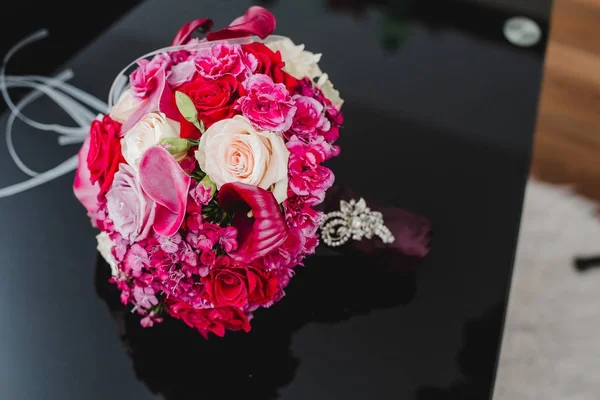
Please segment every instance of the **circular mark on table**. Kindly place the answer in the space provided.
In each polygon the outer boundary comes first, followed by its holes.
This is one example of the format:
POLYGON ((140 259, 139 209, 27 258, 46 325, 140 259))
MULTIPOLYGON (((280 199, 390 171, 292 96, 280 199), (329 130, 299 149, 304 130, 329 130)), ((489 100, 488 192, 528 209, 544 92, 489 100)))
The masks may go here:
POLYGON ((526 47, 532 46, 538 43, 543 35, 540 27, 536 22, 529 18, 520 16, 516 16, 508 19, 504 25, 504 35, 509 42, 517 46, 526 47))

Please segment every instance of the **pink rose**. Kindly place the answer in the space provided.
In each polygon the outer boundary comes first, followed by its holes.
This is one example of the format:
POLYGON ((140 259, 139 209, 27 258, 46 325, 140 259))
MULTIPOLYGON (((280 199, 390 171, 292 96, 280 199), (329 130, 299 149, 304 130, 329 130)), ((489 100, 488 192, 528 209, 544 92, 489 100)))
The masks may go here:
POLYGON ((304 139, 308 139, 316 136, 316 130, 327 131, 330 129, 331 125, 324 114, 324 106, 320 102, 313 98, 299 95, 295 95, 292 99, 295 101, 296 111, 292 125, 292 130, 297 134, 304 139))
POLYGON ((157 80, 155 77, 160 70, 167 70, 171 62, 171 58, 167 54, 161 53, 155 56, 150 60, 145 59, 138 61, 138 67, 130 76, 131 91, 138 97, 144 98, 148 97, 152 91, 156 88, 157 80))
POLYGON ((262 74, 258 74, 250 77, 243 83, 243 88, 246 94, 237 101, 236 108, 240 110, 243 114, 257 129, 275 132, 282 132, 286 131, 291 127, 296 109, 294 102, 284 84, 275 84, 269 76, 262 74))
POLYGON ((256 70, 258 63, 256 59, 253 55, 244 53, 240 45, 223 42, 219 42, 208 48, 201 49, 197 54, 195 58, 195 63, 197 71, 203 76, 207 78, 216 79, 225 75, 231 75, 238 77, 245 78, 256 70))
POLYGON ((142 189, 136 174, 132 167, 126 164, 121 163, 118 171, 115 175, 111 188, 106 195, 108 214, 114 225, 114 229, 125 238, 133 242, 144 239, 147 237, 154 223, 156 206, 155 202, 148 197, 142 189))

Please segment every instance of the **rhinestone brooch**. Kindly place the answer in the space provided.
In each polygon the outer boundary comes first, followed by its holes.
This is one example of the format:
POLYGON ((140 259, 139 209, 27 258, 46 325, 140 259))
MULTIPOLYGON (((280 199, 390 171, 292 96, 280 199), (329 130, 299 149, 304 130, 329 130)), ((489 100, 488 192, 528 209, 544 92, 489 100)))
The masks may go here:
POLYGON ((355 240, 370 239, 374 236, 378 237, 385 243, 393 243, 395 239, 390 230, 384 225, 382 213, 369 210, 364 199, 361 198, 357 201, 353 199, 348 202, 340 200, 340 210, 331 212, 325 215, 320 225, 323 242, 330 247, 336 247, 344 244, 351 239, 355 240))

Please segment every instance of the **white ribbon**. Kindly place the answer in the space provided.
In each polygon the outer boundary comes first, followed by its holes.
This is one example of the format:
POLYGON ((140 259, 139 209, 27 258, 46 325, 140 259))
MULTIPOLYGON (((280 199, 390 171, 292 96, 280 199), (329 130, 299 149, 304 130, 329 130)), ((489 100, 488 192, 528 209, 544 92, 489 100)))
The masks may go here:
POLYGON ((13 144, 12 133, 14 123, 17 118, 30 126, 39 130, 54 132, 59 135, 58 140, 59 145, 66 145, 82 143, 89 132, 89 126, 99 113, 104 114, 108 112, 108 105, 97 98, 67 83, 74 75, 71 70, 67 70, 54 77, 46 77, 33 75, 23 76, 14 76, 6 75, 6 66, 13 55, 22 48, 32 43, 48 36, 47 30, 41 30, 25 38, 12 47, 3 60, 0 69, 0 91, 5 102, 11 111, 6 124, 6 142, 10 156, 19 169, 31 178, 25 181, 0 189, 0 198, 11 196, 43 184, 68 173, 76 169, 78 161, 75 155, 49 170, 39 173, 29 168, 19 157, 13 144), (21 112, 25 107, 45 94, 52 100, 68 114, 77 126, 72 127, 56 124, 46 124, 30 119, 21 112), (34 89, 16 104, 12 101, 7 90, 17 87, 34 89))

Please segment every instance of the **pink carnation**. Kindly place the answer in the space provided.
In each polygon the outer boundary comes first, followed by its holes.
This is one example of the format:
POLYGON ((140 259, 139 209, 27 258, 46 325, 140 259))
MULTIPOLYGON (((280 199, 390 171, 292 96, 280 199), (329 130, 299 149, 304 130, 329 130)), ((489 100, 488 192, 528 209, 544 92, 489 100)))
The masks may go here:
POLYGON ((330 129, 331 125, 330 121, 325 117, 323 104, 311 97, 299 95, 295 95, 292 99, 294 100, 297 110, 295 114, 291 129, 300 137, 306 140, 313 138, 317 135, 317 129, 323 131, 327 131, 330 129))
POLYGON ((324 115, 330 123, 329 129, 318 130, 318 133, 324 137, 326 141, 333 143, 339 136, 339 127, 343 122, 343 117, 341 111, 334 107, 329 99, 325 97, 322 91, 317 87, 314 84, 309 78, 305 78, 301 80, 300 79, 298 87, 295 91, 296 94, 314 99, 324 106, 324 115))
POLYGON ((293 135, 286 144, 287 149, 290 151, 290 154, 302 160, 305 166, 309 168, 314 168, 323 162, 339 154, 339 148, 330 144, 322 136, 318 136, 309 143, 302 142, 296 135, 293 135))
POLYGON ((331 187, 335 178, 331 170, 321 165, 316 166, 316 168, 306 168, 302 160, 296 156, 290 155, 289 168, 289 187, 293 193, 302 196, 306 196, 310 195, 311 199, 308 203, 312 205, 318 204, 324 199, 325 191, 331 187))
POLYGON ((304 202, 302 198, 297 196, 292 197, 287 199, 286 219, 288 226, 300 229, 306 237, 311 237, 315 235, 318 229, 323 216, 322 212, 314 209, 304 202))
POLYGON ((241 46, 237 44, 232 44, 225 42, 219 42, 208 48, 203 49, 198 52, 195 58, 195 65, 198 72, 206 78, 216 79, 225 75, 231 75, 238 77, 245 78, 256 70, 258 63, 257 59, 253 55, 243 52, 241 46))
POLYGON ((267 268, 291 268, 297 265, 301 262, 301 257, 299 257, 304 245, 306 238, 300 229, 294 228, 290 228, 286 241, 279 247, 263 258, 263 261, 267 268))
POLYGON ((152 91, 156 88, 157 81, 155 78, 156 74, 161 70, 167 70, 171 62, 171 58, 166 53, 159 53, 150 60, 145 59, 138 61, 138 67, 130 76, 131 91, 138 97, 144 98, 148 97, 152 91))
POLYGON ((296 109, 294 102, 284 84, 279 83, 275 84, 269 76, 262 74, 256 74, 247 79, 243 84, 246 95, 240 98, 236 106, 243 114, 257 129, 275 132, 282 132, 286 131, 291 127, 296 109))

